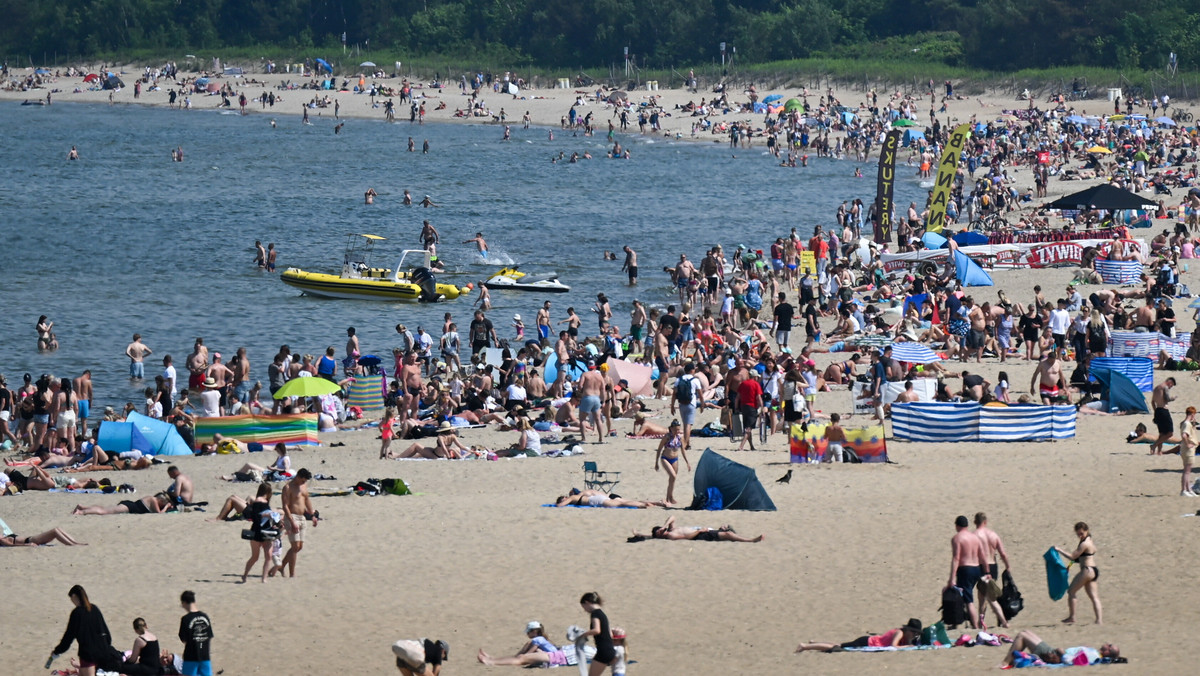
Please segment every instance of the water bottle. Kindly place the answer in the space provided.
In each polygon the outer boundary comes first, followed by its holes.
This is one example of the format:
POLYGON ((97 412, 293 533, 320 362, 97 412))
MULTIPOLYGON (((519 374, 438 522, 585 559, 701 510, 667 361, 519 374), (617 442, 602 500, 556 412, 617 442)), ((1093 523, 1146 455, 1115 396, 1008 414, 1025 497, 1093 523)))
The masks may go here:
POLYGON ((44 665, 44 669, 50 669, 52 664, 59 656, 59 655, 52 653, 46 661, 44 665))

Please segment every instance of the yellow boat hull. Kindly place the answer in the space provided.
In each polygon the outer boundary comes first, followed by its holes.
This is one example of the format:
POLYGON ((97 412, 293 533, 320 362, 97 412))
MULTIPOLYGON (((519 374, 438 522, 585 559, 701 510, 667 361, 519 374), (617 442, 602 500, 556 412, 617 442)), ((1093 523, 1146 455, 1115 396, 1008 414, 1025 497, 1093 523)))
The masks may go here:
MULTIPOLYGON (((295 268, 291 268, 281 273, 281 281, 302 291, 307 295, 326 298, 382 300, 416 302, 420 301, 422 290, 417 284, 409 282, 399 282, 383 278, 344 278, 337 275, 309 272, 295 268)), ((437 283, 436 288, 441 300, 454 300, 465 294, 465 290, 450 284, 437 283)))

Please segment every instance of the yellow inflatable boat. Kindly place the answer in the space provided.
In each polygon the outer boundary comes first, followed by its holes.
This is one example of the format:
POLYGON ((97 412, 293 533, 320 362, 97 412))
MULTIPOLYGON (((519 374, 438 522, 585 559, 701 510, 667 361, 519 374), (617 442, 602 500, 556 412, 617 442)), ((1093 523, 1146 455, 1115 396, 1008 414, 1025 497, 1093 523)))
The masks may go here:
POLYGON ((348 236, 341 275, 305 271, 297 268, 289 268, 281 273, 281 279, 284 283, 299 289, 306 295, 328 298, 381 300, 423 302, 436 302, 455 299, 470 292, 471 284, 461 287, 437 282, 431 267, 430 252, 423 250, 405 250, 395 269, 372 267, 371 262, 375 244, 386 239, 380 236, 365 234, 352 234, 348 236))

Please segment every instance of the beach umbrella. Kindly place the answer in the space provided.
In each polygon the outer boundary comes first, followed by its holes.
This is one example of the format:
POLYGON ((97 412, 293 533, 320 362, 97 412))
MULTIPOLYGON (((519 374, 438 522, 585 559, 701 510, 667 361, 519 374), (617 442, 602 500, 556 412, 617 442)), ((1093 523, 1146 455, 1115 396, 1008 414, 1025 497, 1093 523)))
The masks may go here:
POLYGON ((782 95, 777 94, 773 94, 767 96, 762 99, 763 103, 769 104, 783 99, 782 95))
POLYGON ((282 399, 288 397, 312 397, 330 394, 340 391, 340 386, 333 382, 320 377, 298 377, 288 381, 272 396, 276 399, 282 399))
POLYGON ((1078 115, 1072 115, 1065 118, 1065 121, 1075 124, 1082 124, 1086 123, 1086 118, 1078 115))
POLYGON ((893 358, 899 361, 918 364, 927 364, 941 361, 941 359, 932 349, 925 345, 918 342, 897 342, 891 344, 893 351, 893 358))
POLYGON ((1122 114, 1116 114, 1106 118, 1110 121, 1116 121, 1125 120, 1126 116, 1122 114))
POLYGON ((1196 298, 1198 299, 1193 300, 1187 307, 1191 309, 1193 309, 1200 308, 1200 298, 1196 298))
POLYGON ((195 84, 202 86, 209 84, 210 79, 206 77, 201 77, 196 80, 195 84))
POLYGON ((1106 154, 1110 154, 1113 152, 1106 147, 1097 145, 1087 149, 1087 152, 1092 153, 1106 154))
POLYGON ((325 60, 321 58, 315 59, 316 64, 328 72, 332 74, 332 66, 325 60))
POLYGON ((1111 210, 1133 210, 1156 209, 1157 205, 1153 201, 1109 184, 1105 183, 1060 198, 1047 205, 1047 208, 1075 210, 1091 208, 1111 210))
POLYGON ((100 80, 100 76, 96 73, 92 73, 83 78, 84 83, 89 83, 96 82, 100 80))
POLYGON ((626 92, 618 90, 610 93, 607 99, 610 103, 615 103, 621 100, 627 100, 628 96, 626 92))
POLYGON ((905 118, 896 119, 892 124, 893 127, 911 127, 918 126, 918 123, 912 120, 905 118))
POLYGON ((1168 126, 1176 126, 1175 121, 1168 117, 1160 116, 1154 120, 1156 123, 1168 126))
POLYGON ((376 63, 369 61, 365 61, 361 63, 360 62, 360 67, 372 67, 372 68, 376 67, 376 63))
POLYGON ((997 121, 1008 122, 1015 122, 1019 120, 1015 115, 1011 114, 1002 114, 997 117, 997 121))

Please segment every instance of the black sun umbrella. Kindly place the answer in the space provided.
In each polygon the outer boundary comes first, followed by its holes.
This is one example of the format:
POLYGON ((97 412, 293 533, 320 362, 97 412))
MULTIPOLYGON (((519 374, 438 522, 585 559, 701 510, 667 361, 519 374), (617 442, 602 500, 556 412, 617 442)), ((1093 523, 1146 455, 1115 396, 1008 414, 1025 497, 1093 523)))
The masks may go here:
POLYGON ((1118 210, 1137 210, 1156 209, 1157 205, 1154 201, 1136 194, 1116 187, 1110 184, 1100 184, 1073 194, 1062 197, 1048 204, 1048 208, 1071 210, 1093 209, 1118 210))

